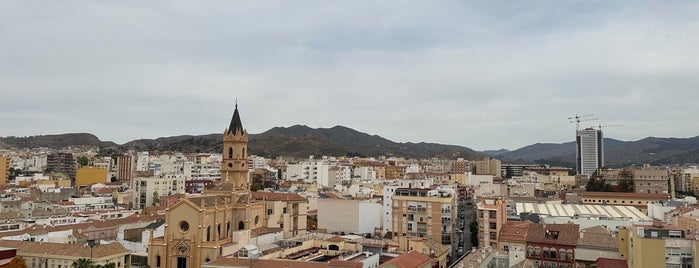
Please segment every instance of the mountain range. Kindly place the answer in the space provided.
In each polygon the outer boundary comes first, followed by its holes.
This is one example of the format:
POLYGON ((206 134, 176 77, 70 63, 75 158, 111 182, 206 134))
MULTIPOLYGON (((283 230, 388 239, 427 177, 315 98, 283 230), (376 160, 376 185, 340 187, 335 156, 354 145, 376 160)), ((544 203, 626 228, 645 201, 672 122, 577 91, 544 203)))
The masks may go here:
MULTIPOLYGON (((272 158, 282 156, 305 158, 311 155, 354 156, 391 156, 411 158, 428 158, 432 157, 454 159, 458 158, 471 159, 490 157, 501 159, 505 163, 542 164, 575 167, 575 142, 559 143, 537 143, 511 151, 503 149, 478 152, 463 146, 428 143, 397 143, 376 135, 367 134, 342 126, 316 129, 301 125, 289 127, 276 127, 262 133, 249 135, 249 149, 251 154, 272 158)), ((187 135, 149 139, 140 139, 121 144, 108 141, 102 141, 94 135, 87 133, 72 133, 70 134, 47 135, 24 137, 0 137, 0 148, 28 148, 45 147, 57 149, 73 146, 99 147, 102 153, 109 154, 124 152, 128 150, 145 151, 177 151, 189 153, 202 152, 221 152, 223 134, 187 135)), ((623 141, 605 138, 605 162, 609 167, 645 164, 672 164, 699 163, 699 136, 690 138, 664 138, 650 137, 635 141, 623 141)))

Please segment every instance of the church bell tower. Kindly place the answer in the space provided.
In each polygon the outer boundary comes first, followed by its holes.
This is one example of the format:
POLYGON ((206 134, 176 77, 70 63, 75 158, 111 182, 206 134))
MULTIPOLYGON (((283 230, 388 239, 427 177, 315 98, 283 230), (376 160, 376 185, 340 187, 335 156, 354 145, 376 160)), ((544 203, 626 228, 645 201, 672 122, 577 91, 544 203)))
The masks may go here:
POLYGON ((248 159, 247 155, 248 137, 248 133, 243 128, 238 109, 236 102, 234 113, 229 126, 224 132, 222 160, 221 165, 221 183, 230 183, 233 187, 233 191, 244 190, 249 190, 248 177, 248 159))

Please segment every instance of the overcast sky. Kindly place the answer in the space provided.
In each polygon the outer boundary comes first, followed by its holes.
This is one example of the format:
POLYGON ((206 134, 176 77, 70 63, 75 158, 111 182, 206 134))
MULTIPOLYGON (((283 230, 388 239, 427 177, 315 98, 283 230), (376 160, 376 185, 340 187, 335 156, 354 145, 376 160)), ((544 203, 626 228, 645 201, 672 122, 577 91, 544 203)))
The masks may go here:
MULTIPOLYGON (((85 132, 120 144, 138 138, 219 133, 228 125, 237 97, 243 123, 249 133, 260 133, 277 126, 306 125, 313 128, 341 125, 399 142, 432 142, 461 145, 479 150, 507 148, 514 149, 537 142, 565 142, 574 140, 575 126, 567 121, 574 114, 595 114, 603 123, 624 125, 606 129, 605 136, 623 140, 637 140, 648 136, 685 138, 699 135, 699 2, 583 1, 538 1, 154 1, 1 1, 0 11, 0 137, 85 132)), ((583 127, 599 123, 584 122, 583 127)))

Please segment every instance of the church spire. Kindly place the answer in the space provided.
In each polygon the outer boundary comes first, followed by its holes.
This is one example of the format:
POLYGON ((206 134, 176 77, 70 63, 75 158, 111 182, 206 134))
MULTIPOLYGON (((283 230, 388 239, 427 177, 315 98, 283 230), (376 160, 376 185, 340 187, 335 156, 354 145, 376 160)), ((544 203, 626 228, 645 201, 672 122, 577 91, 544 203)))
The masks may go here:
POLYGON ((229 126, 228 129, 228 133, 234 134, 238 132, 243 133, 244 131, 240 117, 238 110, 237 99, 236 101, 234 113, 229 126))

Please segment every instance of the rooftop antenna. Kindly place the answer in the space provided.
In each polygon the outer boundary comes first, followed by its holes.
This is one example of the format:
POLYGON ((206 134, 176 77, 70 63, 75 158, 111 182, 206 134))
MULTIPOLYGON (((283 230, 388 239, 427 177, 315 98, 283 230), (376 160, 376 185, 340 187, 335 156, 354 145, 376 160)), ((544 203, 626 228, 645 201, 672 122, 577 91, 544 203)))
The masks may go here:
POLYGON ((569 123, 575 123, 576 125, 576 134, 578 130, 579 132, 579 127, 581 122, 600 120, 597 118, 587 118, 595 115, 593 114, 581 115, 575 114, 577 115, 567 118, 569 119, 569 123))

